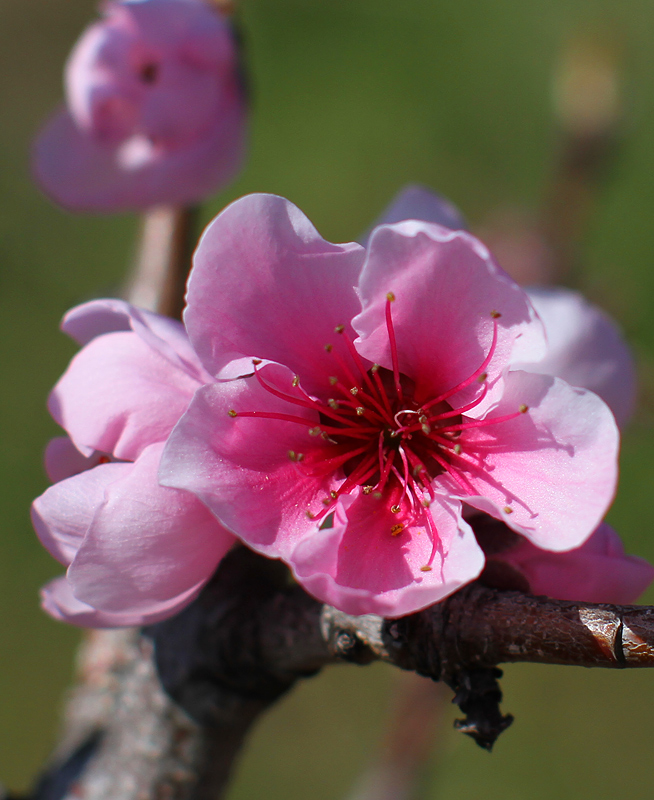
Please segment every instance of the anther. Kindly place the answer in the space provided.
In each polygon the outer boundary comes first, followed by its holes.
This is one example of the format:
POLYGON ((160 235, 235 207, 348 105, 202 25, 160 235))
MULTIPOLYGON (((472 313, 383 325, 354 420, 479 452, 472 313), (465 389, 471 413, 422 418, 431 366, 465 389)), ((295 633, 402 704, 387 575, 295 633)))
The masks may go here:
POLYGON ((356 413, 358 416, 362 416, 364 414, 365 410, 365 408, 363 407, 357 407, 356 409, 356 413))
POLYGON ((392 292, 388 292, 386 296, 387 300, 391 302, 394 302, 396 298, 395 299, 395 294, 392 292))
POLYGON ((432 567, 428 565, 423 565, 425 566, 420 567, 420 571, 425 572, 427 572, 432 571, 432 567))
POLYGON ((256 366, 260 365, 262 362, 262 360, 257 358, 253 358, 252 361, 253 365, 256 366))
POLYGON ((462 451, 462 447, 460 444, 456 444, 453 449, 453 450, 456 455, 460 455, 462 451))
POLYGON ((502 315, 501 313, 495 310, 492 310, 490 314, 493 319, 497 319, 501 317, 502 315))
POLYGON ((370 495, 373 491, 374 486, 369 485, 365 485, 362 489, 364 495, 370 495))
POLYGON ((400 523, 397 524, 392 526, 391 531, 391 535, 393 536, 397 536, 404 530, 404 526, 400 523))
POLYGON ((320 427, 309 428, 308 432, 310 436, 317 436, 321 435, 322 431, 321 431, 320 427))
POLYGON ((356 396, 357 395, 359 391, 358 387, 355 386, 350 389, 350 393, 354 396, 356 396))
POLYGON ((338 410, 339 408, 338 402, 335 399, 331 398, 328 401, 328 405, 334 410, 338 410))
POLYGON ((477 379, 479 383, 484 383, 487 379, 488 375, 485 371, 479 375, 477 379))
POLYGON ((228 415, 233 418, 236 417, 237 417, 237 413, 235 410, 231 409, 228 411, 228 415))
POLYGON ((326 352, 331 353, 333 349, 333 345, 331 344, 325 344, 324 348, 326 352))
POLYGON ((291 450, 288 451, 288 456, 291 461, 295 461, 296 459, 296 455, 295 451, 291 450))
POLYGON ((336 491, 332 490, 330 492, 331 499, 337 499, 338 496, 336 491))
POLYGON ((380 365, 376 363, 374 363, 371 368, 370 370, 373 374, 377 373, 380 368, 380 365))
POLYGON ((377 499, 381 499, 382 497, 382 493, 378 491, 374 492, 373 493, 373 498, 377 499))
POLYGON ((330 506, 332 502, 332 500, 330 497, 326 497, 322 499, 322 501, 323 505, 328 506, 330 506))
POLYGON ((342 324, 338 325, 337 325, 334 330, 336 334, 341 334, 344 332, 345 328, 346 327, 342 324))
POLYGON ((526 405, 522 404, 519 408, 519 412, 523 414, 527 413, 527 412, 529 409, 530 408, 526 405))
POLYGON ((391 506, 391 511, 394 515, 395 514, 399 513, 401 509, 400 505, 396 505, 398 504, 391 506))
POLYGON ((424 498, 422 501, 422 506, 425 508, 429 508, 431 504, 431 501, 428 499, 424 498))
POLYGON ((330 376, 329 378, 329 382, 331 386, 335 385, 339 382, 338 378, 334 376, 330 376))
POLYGON ((503 510, 505 512, 503 513, 509 514, 513 513, 513 509, 511 507, 507 506, 505 506, 503 510))
POLYGON ((306 513, 307 518, 311 520, 314 520, 315 518, 315 514, 314 514, 309 510, 307 510, 306 513))
POLYGON ((431 434, 431 428, 428 424, 424 424, 421 426, 422 432, 426 435, 428 435, 430 432, 431 434))
POLYGON ((299 385, 300 381, 299 376, 295 375, 293 378, 292 382, 292 386, 295 387, 296 387, 299 385))
POLYGON ((425 469, 424 465, 416 465, 418 466, 414 467, 413 472, 414 477, 419 477, 425 470, 425 469))

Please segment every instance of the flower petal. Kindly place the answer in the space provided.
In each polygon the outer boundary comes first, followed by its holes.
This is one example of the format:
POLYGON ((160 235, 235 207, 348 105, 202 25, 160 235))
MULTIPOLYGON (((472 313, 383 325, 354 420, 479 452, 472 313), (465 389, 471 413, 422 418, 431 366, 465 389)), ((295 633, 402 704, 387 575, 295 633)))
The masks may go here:
POLYGON ((67 312, 62 321, 62 329, 80 344, 85 345, 93 339, 105 333, 133 330, 148 346, 170 362, 174 366, 180 368, 203 383, 211 380, 211 376, 204 371, 198 358, 191 345, 184 327, 181 322, 134 306, 124 301, 116 299, 103 299, 91 301, 78 306, 67 312))
POLYGON ((431 538, 426 526, 418 524, 404 530, 396 537, 390 532, 397 519, 383 502, 361 493, 344 497, 339 501, 334 525, 300 541, 289 560, 297 579, 304 588, 320 600, 351 614, 373 613, 388 617, 397 617, 420 610, 440 600, 478 576, 484 565, 484 556, 469 526, 461 517, 460 503, 440 495, 429 509, 440 540, 434 552, 431 538), (431 570, 421 571, 424 565, 431 565, 431 570))
POLYGON ((610 406, 620 427, 625 424, 633 411, 635 403, 636 383, 633 359, 618 327, 604 311, 590 303, 579 293, 559 287, 535 287, 527 289, 527 293, 544 324, 548 341, 548 350, 544 359, 536 363, 515 363, 512 368, 557 376, 574 386, 580 386, 596 393, 610 406))
POLYGON ((611 411, 596 395, 579 388, 573 388, 560 379, 513 370, 506 377, 506 391, 501 401, 486 418, 500 417, 517 411, 523 403, 529 411, 511 420, 464 431, 460 440, 463 456, 456 465, 470 464, 464 475, 478 495, 465 498, 449 478, 442 475, 436 480, 439 486, 446 484, 468 504, 503 521, 512 529, 524 535, 536 545, 548 550, 563 551, 579 546, 598 525, 613 499, 617 478, 618 431, 611 411), (482 459, 480 469, 473 465, 477 455, 482 459))
POLYGON ((212 574, 221 558, 233 544, 234 539, 192 494, 158 486, 157 473, 163 444, 149 446, 134 464, 128 465, 128 471, 107 487, 104 501, 97 511, 85 537, 68 571, 68 579, 77 598, 100 610, 116 613, 158 613, 163 607, 170 608, 181 595, 190 600, 212 574))
POLYGON ((354 289, 365 252, 358 244, 332 244, 324 240, 298 208, 283 198, 271 195, 250 195, 234 202, 212 222, 203 234, 194 257, 194 268, 189 281, 185 321, 191 341, 207 370, 216 376, 227 363, 240 356, 251 356, 283 363, 300 376, 304 387, 312 393, 324 388, 325 377, 333 373, 333 360, 324 349, 325 344, 333 341, 335 325, 347 325, 360 306, 354 289))
POLYGON ((43 494, 34 501, 31 512, 33 525, 42 544, 57 560, 66 565, 70 564, 90 526, 97 508, 102 504, 107 485, 131 472, 131 465, 113 463, 100 465, 61 481, 48 488, 43 494))
POLYGON ((167 604, 162 604, 156 611, 148 613, 135 612, 113 613, 100 611, 76 598, 66 577, 62 576, 46 584, 41 590, 41 604, 43 609, 55 619, 80 627, 91 628, 109 628, 141 626, 155 623, 171 616, 190 602, 202 587, 195 587, 194 593, 186 593, 167 604))
MULTIPOLYGON (((230 417, 229 410, 288 414, 319 423, 318 413, 272 396, 253 378, 209 385, 198 391, 167 443, 160 470, 160 483, 190 491, 197 495, 227 527, 254 549, 272 557, 287 557, 298 539, 318 528, 318 523, 308 518, 307 512, 319 513, 325 509, 321 502, 338 484, 332 476, 314 477, 303 471, 303 465, 290 460, 289 451, 306 454, 322 449, 324 444, 320 438, 308 434, 309 426, 270 418, 230 417)), ((261 378, 277 387, 291 389, 293 373, 279 365, 263 365, 260 371, 261 378)))
POLYGON ((52 438, 46 447, 44 458, 45 469, 49 479, 55 483, 99 465, 102 454, 94 452, 88 457, 82 454, 74 445, 68 436, 52 438))
POLYGON ((49 410, 53 417, 69 434, 77 448, 88 456, 94 450, 113 454, 117 459, 134 460, 147 445, 165 440, 187 406, 194 392, 202 383, 197 377, 169 361, 133 332, 116 332, 99 336, 84 347, 74 358, 49 397, 49 410))
MULTIPOLYGON (((401 371, 417 383, 416 393, 430 397, 454 387, 471 376, 480 366, 490 351, 494 325, 493 315, 498 313, 498 339, 494 354, 487 368, 488 384, 492 386, 513 358, 538 360, 546 353, 542 327, 526 295, 494 262, 483 244, 464 231, 455 232, 430 223, 409 221, 379 228, 373 233, 360 281, 360 292, 363 310, 352 322, 360 337, 356 347, 364 357, 389 369, 392 365, 386 317, 387 293, 392 292, 395 298, 391 310, 401 371)), ((494 396, 491 391, 483 408, 487 408, 494 396)))
POLYGON ((446 198, 426 188, 416 184, 412 184, 405 187, 395 196, 389 205, 361 239, 361 245, 367 246, 373 229, 379 225, 396 223, 408 220, 418 220, 434 223, 453 230, 463 230, 468 228, 460 211, 446 198))
POLYGON ((562 553, 554 553, 540 549, 524 538, 516 546, 493 557, 518 570, 528 580, 531 592, 536 595, 545 595, 556 599, 597 603, 633 604, 654 579, 654 567, 643 559, 625 554, 620 537, 608 524, 602 523, 581 547, 562 553))

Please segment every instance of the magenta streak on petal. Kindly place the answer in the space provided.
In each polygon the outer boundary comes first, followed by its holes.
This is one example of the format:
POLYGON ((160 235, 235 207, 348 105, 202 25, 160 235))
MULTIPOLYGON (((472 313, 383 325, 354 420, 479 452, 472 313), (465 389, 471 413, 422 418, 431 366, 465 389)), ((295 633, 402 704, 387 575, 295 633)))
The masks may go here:
POLYGON ((485 369, 492 359, 497 343, 497 312, 489 311, 495 328, 489 350, 479 367, 467 378, 452 388, 422 402, 416 401, 414 385, 402 372, 395 340, 392 311, 393 293, 387 295, 385 317, 392 362, 392 372, 374 365, 368 370, 341 324, 335 330, 342 337, 345 353, 340 353, 330 344, 325 348, 334 358, 335 371, 342 377, 325 375, 325 392, 337 388, 344 399, 312 397, 300 387, 300 376, 295 376, 288 391, 265 380, 258 368, 261 361, 253 359, 255 377, 264 391, 283 401, 319 413, 320 421, 277 411, 250 409, 230 409, 231 418, 255 418, 295 423, 307 428, 319 447, 308 444, 305 452, 288 451, 289 457, 303 474, 313 477, 333 475, 340 484, 322 499, 323 509, 317 512, 307 509, 307 517, 321 521, 334 511, 340 498, 359 491, 378 499, 396 522, 389 526, 388 534, 394 538, 415 525, 424 527, 432 542, 430 558, 419 569, 429 572, 441 545, 438 531, 428 509, 434 499, 434 481, 439 475, 449 476, 465 497, 478 494, 468 477, 471 469, 484 471, 484 458, 467 442, 466 431, 510 422, 529 411, 526 405, 519 406, 515 412, 483 419, 465 418, 465 413, 477 407, 487 396, 485 369), (475 399, 458 408, 452 407, 446 400, 477 381, 480 389, 475 399), (474 465, 468 458, 472 456, 478 460, 474 465))

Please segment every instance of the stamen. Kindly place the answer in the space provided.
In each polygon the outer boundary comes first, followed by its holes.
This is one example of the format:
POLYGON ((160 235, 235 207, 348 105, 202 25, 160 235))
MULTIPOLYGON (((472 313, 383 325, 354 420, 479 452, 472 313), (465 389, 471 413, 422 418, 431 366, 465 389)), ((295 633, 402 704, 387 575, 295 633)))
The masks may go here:
POLYGON ((404 529, 404 525, 400 523, 396 523, 398 524, 393 525, 391 529, 391 535, 395 537, 399 535, 404 529))
POLYGON ((424 572, 428 572, 432 571, 432 567, 428 565, 424 565, 420 567, 420 571, 424 572))
POLYGON ((387 295, 386 312, 386 322, 389 340, 395 387, 399 402, 402 403, 403 399, 403 395, 400 380, 399 364, 395 334, 392 320, 391 307, 391 303, 395 300, 395 296, 391 291, 387 295))
POLYGON ((507 506, 506 505, 503 509, 504 513, 509 514, 513 513, 513 509, 511 507, 507 506))

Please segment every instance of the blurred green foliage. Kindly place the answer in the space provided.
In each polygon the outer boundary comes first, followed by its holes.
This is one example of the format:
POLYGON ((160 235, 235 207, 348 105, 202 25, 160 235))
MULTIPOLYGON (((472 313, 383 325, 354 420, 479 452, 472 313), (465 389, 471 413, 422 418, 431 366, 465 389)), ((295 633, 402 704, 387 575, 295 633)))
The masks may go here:
MULTIPOLYGON (((252 190, 281 193, 300 205, 327 239, 349 241, 365 228, 403 183, 418 180, 450 196, 474 223, 497 206, 537 207, 549 177, 555 140, 550 109, 550 72, 561 48, 573 34, 599 28, 617 37, 622 45, 627 119, 625 140, 587 232, 583 284, 588 294, 620 318, 639 356, 644 390, 640 411, 624 441, 622 487, 610 517, 632 552, 654 559, 651 513, 654 439, 654 87, 654 6, 645 0, 460 0, 456 3, 429 0, 242 0, 242 21, 252 78, 254 107, 251 157, 239 184, 206 206, 206 220, 232 198, 252 190)), ((118 293, 133 251, 134 219, 77 217, 55 210, 30 183, 27 166, 30 137, 61 96, 61 67, 69 48, 94 11, 92 0, 0 0, 0 336, 2 359, 0 478, 2 533, 0 547, 0 777, 14 788, 26 787, 49 751, 78 633, 48 619, 38 610, 38 585, 60 571, 35 540, 28 519, 29 502, 47 485, 41 466, 42 447, 56 429, 45 411, 45 396, 76 348, 56 331, 61 313, 80 300, 118 293)), ((506 669, 504 707, 518 718, 490 756, 450 730, 424 781, 424 798, 594 800, 622 795, 645 800, 651 793, 644 771, 654 739, 654 673, 590 672, 522 665, 506 669)), ((253 735, 234 784, 231 799, 327 800, 343 796, 373 751, 396 676, 391 669, 335 668, 301 686, 269 714, 253 735)))

